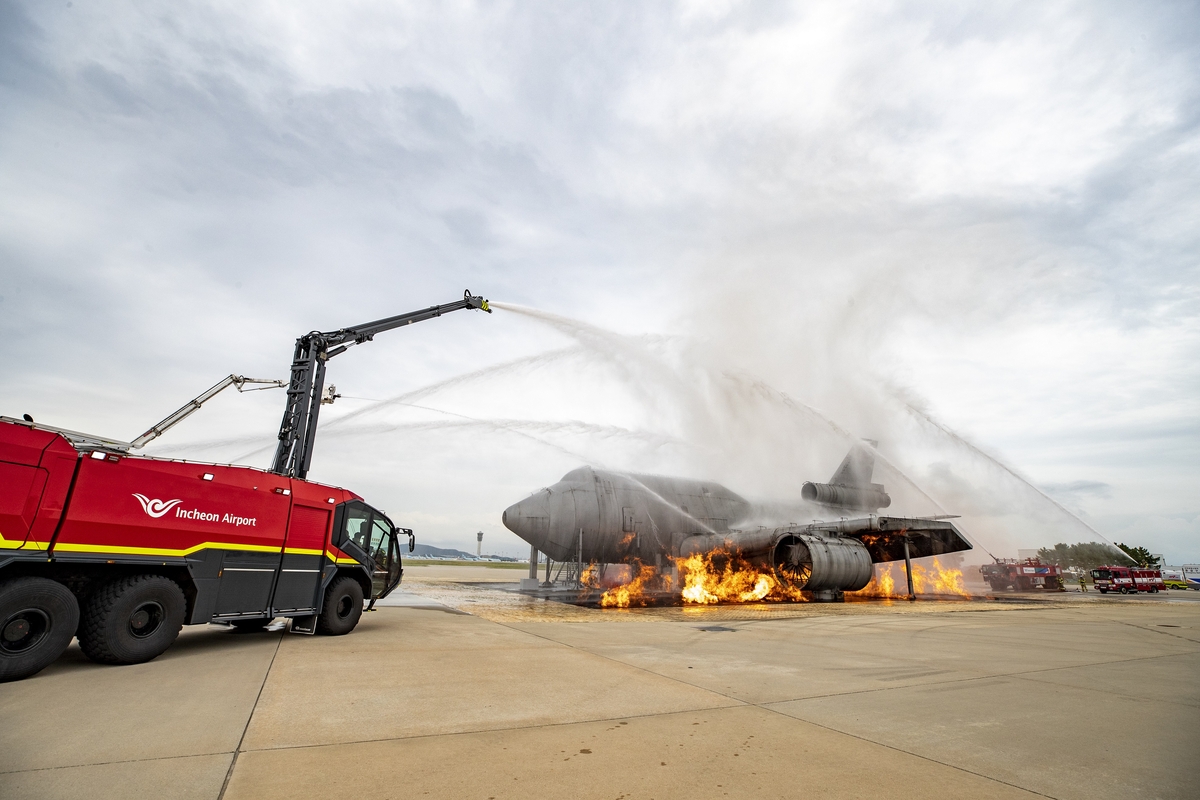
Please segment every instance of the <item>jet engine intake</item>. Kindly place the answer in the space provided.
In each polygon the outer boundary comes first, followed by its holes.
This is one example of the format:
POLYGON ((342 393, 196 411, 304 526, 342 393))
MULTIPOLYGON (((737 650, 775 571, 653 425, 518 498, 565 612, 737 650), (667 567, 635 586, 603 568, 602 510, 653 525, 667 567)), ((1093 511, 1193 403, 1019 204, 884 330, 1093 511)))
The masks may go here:
POLYGON ((837 590, 844 591, 856 591, 866 586, 873 576, 873 563, 866 547, 857 539, 798 533, 789 533, 780 537, 771 552, 771 566, 777 578, 805 591, 837 590))
POLYGON ((807 482, 802 486, 801 495, 804 500, 830 506, 868 510, 887 508, 891 503, 891 499, 880 484, 871 484, 867 487, 807 482))

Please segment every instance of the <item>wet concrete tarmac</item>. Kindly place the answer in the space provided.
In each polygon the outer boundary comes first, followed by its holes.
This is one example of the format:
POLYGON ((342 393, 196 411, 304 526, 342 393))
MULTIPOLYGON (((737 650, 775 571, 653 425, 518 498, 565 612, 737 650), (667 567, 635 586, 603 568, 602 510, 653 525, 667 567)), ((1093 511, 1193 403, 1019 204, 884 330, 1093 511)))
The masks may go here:
POLYGON ((187 627, 176 646, 152 663, 126 667, 94 666, 75 647, 34 679, 0 686, 0 798, 193 798, 503 798, 912 797, 1195 798, 1195 754, 1200 751, 1200 591, 1136 597, 1067 594, 1007 596, 1002 600, 905 601, 602 610, 524 597, 507 585, 522 573, 466 567, 410 568, 403 591, 370 615, 348 637, 308 637, 277 633, 239 634, 218 626, 187 627))

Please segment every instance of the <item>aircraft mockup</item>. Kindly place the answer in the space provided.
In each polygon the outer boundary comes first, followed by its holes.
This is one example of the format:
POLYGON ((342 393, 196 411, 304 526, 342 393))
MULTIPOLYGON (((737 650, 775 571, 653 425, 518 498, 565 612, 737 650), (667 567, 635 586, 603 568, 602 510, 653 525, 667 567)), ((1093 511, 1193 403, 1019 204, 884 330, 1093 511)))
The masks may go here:
POLYGON ((717 552, 736 553, 756 566, 769 568, 780 582, 799 590, 825 594, 862 589, 871 580, 874 563, 945 554, 972 549, 971 545, 947 518, 907 518, 875 514, 892 503, 882 485, 871 483, 875 457, 869 448, 855 444, 828 483, 804 483, 800 495, 818 516, 833 516, 836 520, 749 529, 755 510, 750 502, 718 483, 682 478, 614 472, 586 466, 568 472, 560 481, 507 508, 502 519, 506 527, 554 560, 590 563, 626 563, 634 561, 662 566, 672 559, 717 552))

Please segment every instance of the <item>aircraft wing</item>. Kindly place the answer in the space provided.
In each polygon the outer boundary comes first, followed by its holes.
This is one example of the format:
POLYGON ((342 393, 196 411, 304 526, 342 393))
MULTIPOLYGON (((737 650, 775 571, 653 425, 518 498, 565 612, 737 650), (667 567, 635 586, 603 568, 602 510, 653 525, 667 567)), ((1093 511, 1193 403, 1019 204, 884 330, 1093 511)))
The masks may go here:
POLYGON ((974 548, 951 521, 941 519, 873 516, 826 523, 814 523, 806 527, 815 532, 829 532, 852 536, 861 540, 868 550, 874 563, 904 560, 904 539, 908 537, 910 558, 920 558, 970 550, 974 548))

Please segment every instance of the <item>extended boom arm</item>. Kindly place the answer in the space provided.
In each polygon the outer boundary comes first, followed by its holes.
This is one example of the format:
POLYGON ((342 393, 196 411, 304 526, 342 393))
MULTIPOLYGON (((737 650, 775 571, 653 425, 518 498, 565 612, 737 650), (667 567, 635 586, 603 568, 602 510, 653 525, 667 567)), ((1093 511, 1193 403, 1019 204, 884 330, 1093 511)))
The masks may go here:
POLYGON ((287 394, 287 404, 278 437, 279 441, 271 469, 274 473, 304 479, 309 469, 322 397, 327 360, 346 351, 349 347, 371 340, 378 333, 433 318, 460 309, 479 309, 491 313, 487 300, 480 296, 472 296, 468 289, 461 300, 330 332, 312 332, 297 339, 287 394))
POLYGON ((231 374, 149 429, 130 443, 130 448, 139 449, 149 442, 158 437, 196 411, 206 402, 225 389, 232 385, 240 392, 283 387, 288 384, 280 380, 252 378, 231 374), (264 384, 250 389, 245 388, 247 384, 264 384))

